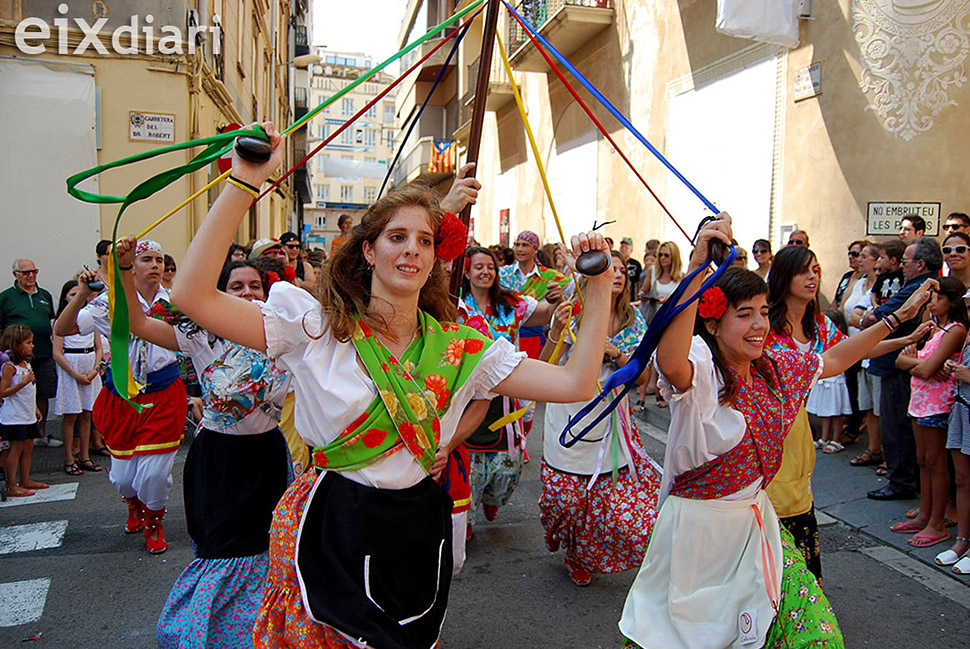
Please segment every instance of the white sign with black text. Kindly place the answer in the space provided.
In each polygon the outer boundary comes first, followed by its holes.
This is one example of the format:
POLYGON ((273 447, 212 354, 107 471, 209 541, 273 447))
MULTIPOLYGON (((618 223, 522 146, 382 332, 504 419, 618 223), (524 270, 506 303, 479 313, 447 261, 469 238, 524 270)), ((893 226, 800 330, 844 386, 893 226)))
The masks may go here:
POLYGON ((169 142, 175 142, 175 114, 155 113, 129 111, 129 140, 134 141, 169 142))
POLYGON ((940 228, 940 221, 941 203, 937 202, 868 202, 867 207, 867 235, 898 235, 903 217, 910 214, 918 215, 926 221, 926 229, 925 234, 929 236, 938 236, 940 228))

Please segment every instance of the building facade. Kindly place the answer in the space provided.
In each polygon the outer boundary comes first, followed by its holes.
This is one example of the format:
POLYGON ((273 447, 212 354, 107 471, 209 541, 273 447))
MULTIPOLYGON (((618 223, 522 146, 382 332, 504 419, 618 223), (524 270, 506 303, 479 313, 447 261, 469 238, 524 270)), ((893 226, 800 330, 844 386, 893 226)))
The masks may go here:
MULTIPOLYGON (((311 178, 311 196, 305 208, 308 248, 323 248, 329 254, 333 239, 339 234, 338 220, 342 214, 349 214, 357 224, 369 205, 377 199, 395 151, 396 128, 395 89, 387 94, 308 162, 311 178)), ((374 66, 367 54, 339 52, 318 48, 319 62, 312 67, 311 100, 314 106, 320 105, 355 81, 374 66)), ((390 75, 383 72, 360 84, 315 116, 307 126, 308 148, 312 150, 360 111, 394 80, 390 75)))
MULTIPOLYGON (((296 86, 293 58, 308 54, 309 0, 190 0, 99 2, 13 2, 0 2, 0 92, 5 98, 4 158, 9 162, 4 189, 7 202, 20 208, 17 215, 4 211, 4 230, 9 232, 7 219, 22 217, 37 225, 39 234, 21 242, 9 236, 3 246, 34 254, 39 264, 65 275, 92 261, 96 240, 110 237, 118 205, 86 205, 66 195, 64 179, 84 169, 193 139, 213 136, 235 125, 270 120, 285 126, 293 121, 296 86)), ((236 237, 239 242, 277 234, 299 223, 296 196, 302 185, 298 173, 253 208, 236 237)), ((120 233, 137 232, 221 173, 215 164, 180 178, 164 190, 126 210, 120 233)), ((150 176, 187 162, 202 149, 176 152, 112 170, 82 184, 81 189, 122 196, 150 176)), ((222 187, 218 186, 198 198, 151 233, 178 261, 222 187)), ((287 162, 304 143, 297 134, 290 141, 287 162)), ((308 194, 308 181, 303 177, 303 193, 308 194)))
MULTIPOLYGON (((745 249, 761 237, 780 247, 794 228, 808 231, 823 268, 823 294, 831 295, 846 265, 846 244, 857 239, 883 240, 896 233, 901 215, 915 210, 930 221, 929 233, 938 233, 938 217, 953 211, 970 211, 970 200, 963 193, 959 150, 970 119, 966 61, 970 51, 970 5, 960 1, 850 0, 804 3, 810 13, 796 21, 797 46, 725 35, 717 30, 717 3, 704 0, 527 0, 514 4, 521 15, 570 60, 705 197, 734 217, 736 237, 745 249)), ((503 6, 498 30, 507 48, 567 235, 609 221, 603 231, 615 239, 632 236, 639 251, 649 238, 674 241, 685 251, 689 243, 550 69, 524 31, 503 6)), ((474 210, 477 239, 487 244, 501 241, 503 224, 512 234, 530 228, 551 242, 559 239, 517 108, 508 92, 504 70, 493 64, 478 176, 487 186, 474 210)), ((584 90, 578 92, 689 235, 706 212, 705 204, 584 90)), ((454 76, 454 97, 442 97, 442 106, 456 98, 458 120, 452 135, 465 146, 481 47, 481 17, 465 39, 454 76)), ((431 13, 444 9, 453 13, 470 4, 413 1, 402 27, 402 43, 427 26, 431 13)), ((757 10, 789 4, 764 0, 721 0, 757 10)))

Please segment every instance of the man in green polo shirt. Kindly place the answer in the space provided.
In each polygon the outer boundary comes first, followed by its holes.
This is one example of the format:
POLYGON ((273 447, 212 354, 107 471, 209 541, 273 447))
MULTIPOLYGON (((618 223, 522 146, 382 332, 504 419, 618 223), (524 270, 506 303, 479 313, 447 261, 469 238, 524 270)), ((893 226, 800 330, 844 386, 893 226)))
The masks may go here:
POLYGON ((12 268, 15 281, 13 286, 0 293, 0 331, 12 324, 20 324, 28 326, 34 335, 34 347, 32 365, 37 387, 37 405, 43 416, 39 423, 41 438, 36 443, 54 447, 63 445, 61 441, 47 435, 46 426, 49 399, 56 397, 57 383, 56 367, 53 358, 52 324, 55 314, 51 293, 37 285, 38 268, 30 259, 16 259, 12 268))

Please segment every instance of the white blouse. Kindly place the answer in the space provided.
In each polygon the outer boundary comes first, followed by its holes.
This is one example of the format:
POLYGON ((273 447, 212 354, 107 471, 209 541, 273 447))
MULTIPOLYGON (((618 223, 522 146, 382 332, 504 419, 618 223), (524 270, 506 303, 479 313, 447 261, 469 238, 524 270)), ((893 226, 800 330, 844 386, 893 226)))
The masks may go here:
MULTIPOLYGON (((329 332, 323 333, 324 318, 321 305, 310 293, 287 282, 273 284, 266 304, 261 304, 268 354, 283 369, 290 372, 296 396, 294 416, 296 428, 310 447, 324 446, 336 439, 340 432, 366 411, 377 395, 376 385, 358 363, 356 349, 351 341, 339 342, 329 332)), ((484 353, 463 387, 456 392, 449 408, 440 418, 441 430, 440 444, 446 444, 454 434, 465 407, 473 399, 490 399, 495 395, 490 391, 508 376, 526 355, 515 350, 506 339, 494 342, 484 353)), ((341 472, 344 476, 359 483, 384 489, 402 489, 415 485, 428 474, 407 450, 401 450, 360 470, 341 472)))

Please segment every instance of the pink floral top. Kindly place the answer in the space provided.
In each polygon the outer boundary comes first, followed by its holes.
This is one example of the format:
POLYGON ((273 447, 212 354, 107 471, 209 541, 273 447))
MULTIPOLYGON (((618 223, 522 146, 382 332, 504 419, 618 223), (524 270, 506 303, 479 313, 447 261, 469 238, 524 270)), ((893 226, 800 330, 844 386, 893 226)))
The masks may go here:
MULTIPOLYGON (((924 379, 915 376, 911 378, 911 396, 908 413, 912 417, 923 417, 942 414, 949 414, 955 401, 956 380, 952 377, 945 381, 938 381, 932 378, 924 379)), ((937 329, 933 335, 923 348, 918 351, 918 359, 924 360, 930 357, 938 348, 943 336, 952 326, 964 327, 958 323, 952 323, 943 329, 937 329)), ((961 352, 956 352, 949 359, 960 363, 961 352)))

